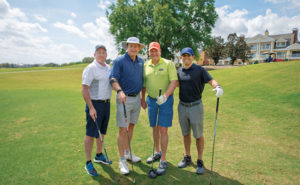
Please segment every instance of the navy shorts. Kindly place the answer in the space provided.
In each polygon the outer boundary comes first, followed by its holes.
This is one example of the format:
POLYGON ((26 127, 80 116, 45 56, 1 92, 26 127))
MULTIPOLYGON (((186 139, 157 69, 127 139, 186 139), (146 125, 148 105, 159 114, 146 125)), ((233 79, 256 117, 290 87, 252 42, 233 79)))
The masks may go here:
MULTIPOLYGON (((160 105, 159 109, 158 122, 157 124, 162 127, 170 127, 172 126, 173 112, 173 106, 174 100, 173 95, 171 95, 164 104, 160 105)), ((148 114, 150 125, 150 127, 154 127, 156 123, 157 117, 158 105, 156 102, 157 100, 152 98, 148 96, 146 102, 147 100, 148 110, 148 114)))
MULTIPOLYGON (((105 103, 99 102, 92 100, 92 103, 97 113, 97 120, 98 126, 100 130, 101 134, 106 134, 107 129, 109 121, 110 113, 110 104, 109 102, 105 103)), ((98 138, 99 136, 98 130, 97 129, 96 124, 91 117, 89 113, 89 109, 87 105, 85 110, 86 114, 86 123, 87 121, 86 128, 86 135, 92 137, 98 138)))

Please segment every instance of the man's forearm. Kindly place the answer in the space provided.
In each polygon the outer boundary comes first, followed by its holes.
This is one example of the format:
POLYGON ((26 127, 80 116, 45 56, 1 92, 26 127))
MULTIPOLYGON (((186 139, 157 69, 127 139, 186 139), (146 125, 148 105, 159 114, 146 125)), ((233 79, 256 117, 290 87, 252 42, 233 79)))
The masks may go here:
POLYGON ((82 94, 85 101, 89 108, 89 109, 93 108, 93 106, 89 93, 88 88, 84 87, 82 87, 82 94))
POLYGON ((110 79, 112 87, 115 91, 122 89, 121 88, 117 80, 113 78, 111 79, 110 79))
POLYGON ((171 81, 171 83, 169 85, 168 89, 165 93, 165 96, 168 98, 172 93, 173 95, 173 93, 177 86, 178 81, 176 80, 175 80, 171 81))
POLYGON ((147 88, 143 87, 141 92, 142 96, 143 97, 141 97, 143 101, 145 99, 146 89, 147 88))

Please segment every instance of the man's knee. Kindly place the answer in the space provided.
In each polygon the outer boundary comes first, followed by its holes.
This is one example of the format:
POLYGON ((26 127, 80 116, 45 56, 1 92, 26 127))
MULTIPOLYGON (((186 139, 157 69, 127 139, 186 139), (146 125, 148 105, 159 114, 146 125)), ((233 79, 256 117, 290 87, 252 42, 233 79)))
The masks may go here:
POLYGON ((126 128, 120 127, 119 128, 119 135, 121 136, 125 136, 126 134, 126 128))
POLYGON ((168 127, 160 127, 160 132, 161 136, 167 136, 168 134, 168 127))

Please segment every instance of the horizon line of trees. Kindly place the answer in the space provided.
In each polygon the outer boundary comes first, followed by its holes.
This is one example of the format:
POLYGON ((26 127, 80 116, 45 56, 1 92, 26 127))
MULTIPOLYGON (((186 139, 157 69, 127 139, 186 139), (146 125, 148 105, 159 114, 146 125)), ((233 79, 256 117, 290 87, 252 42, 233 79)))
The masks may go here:
MULTIPOLYGON (((24 64, 6 63, 2 63, 0 64, 0 68, 21 68, 38 67, 61 67, 70 66, 78 64, 86 63, 90 63, 94 61, 94 57, 85 57, 80 61, 67 63, 59 64, 51 62, 52 63, 40 64, 24 64)), ((112 63, 112 59, 107 59, 106 62, 108 64, 112 63)))

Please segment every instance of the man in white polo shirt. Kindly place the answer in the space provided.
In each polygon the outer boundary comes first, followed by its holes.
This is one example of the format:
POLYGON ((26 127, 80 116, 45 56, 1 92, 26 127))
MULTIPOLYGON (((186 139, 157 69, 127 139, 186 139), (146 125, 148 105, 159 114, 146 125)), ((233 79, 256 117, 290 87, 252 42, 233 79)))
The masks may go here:
POLYGON ((106 156, 102 152, 102 146, 98 132, 96 124, 97 123, 103 139, 106 133, 109 120, 110 112, 110 100, 112 92, 111 86, 109 82, 109 77, 111 70, 110 66, 105 63, 107 55, 106 47, 102 45, 97 45, 95 48, 94 57, 94 61, 85 68, 83 72, 82 79, 82 94, 84 99, 86 103, 86 110, 85 108, 86 116, 86 134, 84 140, 85 149, 86 157, 86 163, 85 168, 88 174, 92 176, 96 176, 98 175, 91 161, 91 154, 94 142, 94 138, 96 138, 97 148, 96 154, 94 160, 94 162, 107 164, 112 162, 107 160, 106 156))

